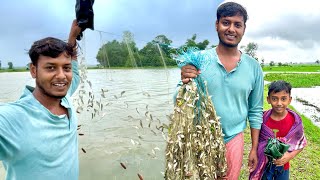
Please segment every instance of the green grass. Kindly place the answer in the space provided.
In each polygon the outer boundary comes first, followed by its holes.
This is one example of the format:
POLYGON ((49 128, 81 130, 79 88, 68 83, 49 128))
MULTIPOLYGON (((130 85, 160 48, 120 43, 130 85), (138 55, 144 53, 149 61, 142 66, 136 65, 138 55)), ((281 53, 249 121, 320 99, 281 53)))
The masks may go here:
POLYGON ((292 87, 296 88, 301 87, 310 88, 308 87, 320 86, 320 73, 316 73, 312 74, 308 73, 267 73, 264 78, 267 81, 284 80, 291 83, 292 87))
POLYGON ((263 71, 268 72, 320 72, 320 65, 293 65, 291 66, 267 66, 263 67, 263 71))
MULTIPOLYGON (((290 180, 304 180, 306 179, 311 180, 320 180, 320 163, 319 159, 320 155, 320 128, 314 125, 311 120, 300 114, 303 122, 305 135, 307 139, 308 143, 304 150, 293 159, 290 162, 290 180)), ((248 127, 245 131, 245 144, 244 159, 241 173, 240 178, 242 180, 248 179, 249 175, 248 166, 247 167, 248 160, 248 156, 251 146, 251 142, 250 131, 248 127)), ((264 110, 270 109, 272 107, 267 103, 266 98, 267 92, 267 88, 265 86, 264 93, 264 110)), ((295 110, 291 105, 290 109, 295 110)))
POLYGON ((0 69, 0 73, 7 72, 23 72, 30 71, 25 68, 15 68, 13 69, 0 69))

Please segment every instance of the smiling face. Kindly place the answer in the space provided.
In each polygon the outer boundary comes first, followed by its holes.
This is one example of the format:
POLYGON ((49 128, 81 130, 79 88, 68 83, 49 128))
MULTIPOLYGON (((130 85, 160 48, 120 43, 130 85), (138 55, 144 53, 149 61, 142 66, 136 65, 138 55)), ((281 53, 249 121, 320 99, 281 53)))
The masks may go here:
POLYGON ((237 15, 235 16, 225 17, 221 17, 220 19, 216 21, 216 28, 219 39, 219 44, 224 46, 227 47, 237 47, 241 40, 244 34, 245 30, 245 25, 244 21, 243 16, 237 15))
POLYGON ((63 51, 58 57, 54 58, 46 56, 40 55, 36 66, 31 63, 30 70, 32 77, 36 79, 36 85, 34 95, 40 97, 38 96, 54 99, 60 99, 64 97, 67 93, 68 89, 69 89, 72 78, 72 70, 71 57, 66 55, 63 51))
POLYGON ((278 92, 277 93, 273 92, 270 93, 267 98, 268 103, 271 104, 273 110, 273 114, 275 114, 279 116, 284 116, 286 114, 286 110, 287 106, 291 103, 292 98, 289 93, 284 90, 278 92))

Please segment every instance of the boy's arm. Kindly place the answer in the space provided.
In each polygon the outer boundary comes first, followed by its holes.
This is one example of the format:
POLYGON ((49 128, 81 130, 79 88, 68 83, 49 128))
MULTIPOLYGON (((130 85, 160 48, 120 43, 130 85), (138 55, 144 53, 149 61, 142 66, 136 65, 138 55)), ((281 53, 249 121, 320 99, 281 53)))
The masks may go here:
POLYGON ((273 161, 274 164, 278 166, 282 166, 288 162, 292 159, 304 149, 298 149, 300 150, 295 150, 291 152, 287 152, 279 159, 273 161))

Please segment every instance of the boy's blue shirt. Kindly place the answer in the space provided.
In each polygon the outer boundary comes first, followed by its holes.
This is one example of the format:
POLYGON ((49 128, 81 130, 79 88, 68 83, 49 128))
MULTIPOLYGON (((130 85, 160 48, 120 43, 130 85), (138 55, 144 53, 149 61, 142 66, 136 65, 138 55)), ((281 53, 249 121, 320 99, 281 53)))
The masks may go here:
POLYGON ((56 179, 78 179, 79 169, 78 150, 77 127, 77 120, 76 113, 72 105, 70 97, 76 90, 80 81, 78 70, 78 65, 76 61, 72 61, 73 77, 71 85, 67 95, 61 99, 61 105, 67 109, 69 117, 65 115, 58 116, 53 114, 47 109, 33 96, 32 92, 34 88, 27 86, 19 100, 15 102, 1 105, 0 108, 0 157, 7 172, 6 179, 34 179, 32 180, 43 179, 47 180, 56 179))

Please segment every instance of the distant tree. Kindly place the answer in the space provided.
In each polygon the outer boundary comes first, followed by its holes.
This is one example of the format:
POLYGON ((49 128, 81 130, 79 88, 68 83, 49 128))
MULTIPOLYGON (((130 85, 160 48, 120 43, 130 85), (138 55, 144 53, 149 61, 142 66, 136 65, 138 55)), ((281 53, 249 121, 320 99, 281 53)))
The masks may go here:
POLYGON ((274 60, 273 62, 272 60, 269 64, 270 66, 274 66, 275 64, 274 60))
POLYGON ((197 35, 195 34, 190 38, 192 39, 187 39, 186 44, 185 42, 185 46, 190 47, 197 47, 201 50, 202 50, 206 49, 210 42, 207 40, 205 40, 201 42, 197 43, 196 41, 197 35))
POLYGON ((263 57, 261 60, 260 66, 261 64, 262 69, 265 65, 265 61, 263 57))
POLYGON ((241 49, 243 49, 245 53, 251 56, 257 60, 258 60, 257 55, 256 57, 256 52, 258 49, 258 44, 253 42, 249 42, 246 46, 241 46, 241 49))
POLYGON ((278 64, 278 66, 282 66, 283 65, 280 61, 278 64))
POLYGON ((126 60, 127 55, 128 57, 128 51, 126 45, 122 43, 115 40, 108 42, 105 44, 100 48, 96 57, 97 61, 99 62, 101 66, 106 67, 110 66, 111 67, 120 67, 125 66, 126 60))
POLYGON ((1 60, 0 62, 0 70, 1 68, 1 60))
POLYGON ((8 62, 8 69, 13 69, 13 63, 12 62, 8 62))
MULTIPOLYGON (((320 60, 316 60, 315 62, 316 64, 320 64, 320 60)), ((1 67, 1 61, 0 63, 0 69, 1 67)))
POLYGON ((156 36, 154 40, 152 40, 153 43, 158 44, 160 45, 161 49, 164 53, 166 57, 170 57, 170 53, 172 52, 173 48, 171 46, 172 40, 168 39, 165 35, 160 35, 156 36))
MULTIPOLYGON (((138 58, 138 49, 134 40, 134 34, 129 31, 124 31, 123 34, 123 39, 122 43, 126 46, 128 53, 127 58, 126 56, 126 61, 125 66, 130 67, 128 66, 136 67, 138 66, 137 62, 138 58)), ((140 65, 141 67, 141 62, 140 65)))
POLYGON ((217 47, 217 45, 212 45, 211 48, 213 48, 217 47))

